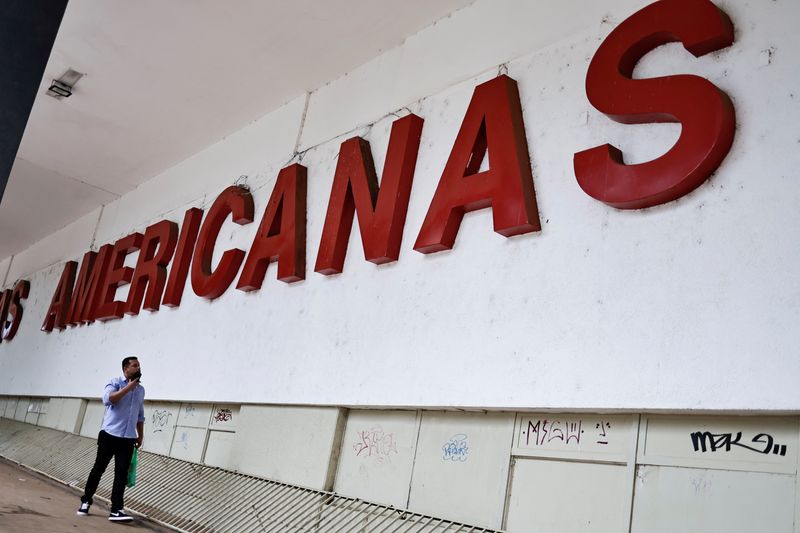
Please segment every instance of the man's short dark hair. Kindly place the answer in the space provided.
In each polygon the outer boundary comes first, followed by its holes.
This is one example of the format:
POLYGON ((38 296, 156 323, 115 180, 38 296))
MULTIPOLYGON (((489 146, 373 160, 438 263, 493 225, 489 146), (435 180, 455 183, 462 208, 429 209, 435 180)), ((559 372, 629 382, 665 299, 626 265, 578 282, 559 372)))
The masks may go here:
POLYGON ((129 366, 130 362, 134 360, 138 360, 138 357, 134 356, 128 356, 130 357, 125 357, 122 361, 122 368, 124 371, 126 367, 129 366))

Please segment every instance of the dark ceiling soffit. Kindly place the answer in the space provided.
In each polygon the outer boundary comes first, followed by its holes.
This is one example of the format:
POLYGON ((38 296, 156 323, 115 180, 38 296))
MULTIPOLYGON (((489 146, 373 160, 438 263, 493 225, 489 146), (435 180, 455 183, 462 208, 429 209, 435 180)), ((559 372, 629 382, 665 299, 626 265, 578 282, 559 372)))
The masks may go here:
POLYGON ((0 9, 0 70, 3 74, 0 78, 0 170, 0 202, 2 197, 48 60, 67 5, 68 0, 1 0, 0 9))

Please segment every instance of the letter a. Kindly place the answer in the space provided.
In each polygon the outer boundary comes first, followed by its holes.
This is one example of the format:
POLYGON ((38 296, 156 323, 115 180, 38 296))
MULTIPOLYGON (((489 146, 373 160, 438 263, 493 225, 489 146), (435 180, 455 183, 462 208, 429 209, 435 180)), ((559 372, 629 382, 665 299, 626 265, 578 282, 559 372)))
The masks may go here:
POLYGON ((452 248, 464 213, 492 206, 494 230, 507 237, 541 230, 517 85, 513 79, 503 75, 476 87, 459 132, 414 247, 418 251, 426 254, 452 248), (489 156, 489 169, 479 173, 480 165, 488 150, 489 156))

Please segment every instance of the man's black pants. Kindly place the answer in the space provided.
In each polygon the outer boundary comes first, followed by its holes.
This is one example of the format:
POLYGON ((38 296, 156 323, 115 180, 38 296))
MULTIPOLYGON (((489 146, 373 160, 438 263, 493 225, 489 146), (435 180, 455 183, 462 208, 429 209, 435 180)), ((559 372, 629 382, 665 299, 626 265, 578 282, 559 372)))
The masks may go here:
POLYGON ((98 436, 98 449, 96 459, 87 481, 84 495, 81 500, 90 504, 94 503, 93 498, 103 474, 113 456, 115 460, 114 478, 111 501, 111 512, 123 510, 123 498, 127 480, 127 474, 131 461, 136 439, 120 438, 101 431, 98 436))

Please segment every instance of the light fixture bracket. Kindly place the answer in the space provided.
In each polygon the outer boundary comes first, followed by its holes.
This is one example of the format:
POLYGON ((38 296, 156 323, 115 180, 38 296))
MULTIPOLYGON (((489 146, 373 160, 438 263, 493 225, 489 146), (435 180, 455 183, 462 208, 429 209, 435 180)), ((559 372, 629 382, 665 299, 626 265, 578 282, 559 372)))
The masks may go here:
POLYGON ((73 94, 73 89, 76 84, 84 75, 84 74, 70 68, 61 76, 58 79, 54 79, 47 90, 47 94, 57 99, 67 98, 73 94))

